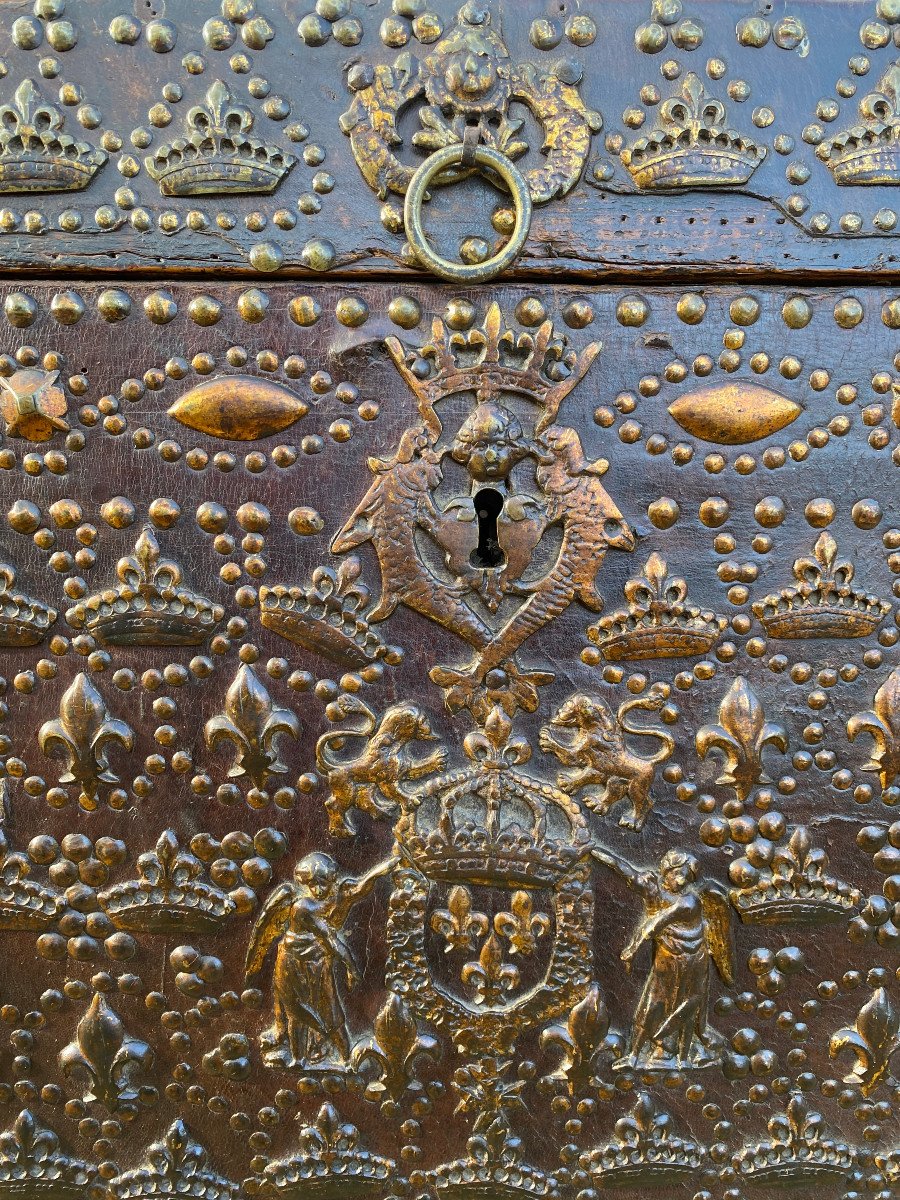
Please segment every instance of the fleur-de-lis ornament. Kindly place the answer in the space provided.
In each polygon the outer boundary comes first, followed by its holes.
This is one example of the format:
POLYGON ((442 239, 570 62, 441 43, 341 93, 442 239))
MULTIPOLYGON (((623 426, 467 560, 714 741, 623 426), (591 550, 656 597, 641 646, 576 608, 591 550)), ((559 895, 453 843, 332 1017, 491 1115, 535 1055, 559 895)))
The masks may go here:
POLYGON ((746 678, 738 677, 721 702, 718 714, 720 723, 701 726, 696 735, 697 752, 704 760, 711 749, 721 752, 724 762, 724 770, 715 782, 732 786, 739 800, 746 800, 755 784, 768 782, 762 758, 763 749, 771 744, 785 753, 788 747, 787 733, 783 726, 766 720, 762 705, 746 678))
POLYGON ((525 957, 534 953, 538 940, 550 931, 551 922, 546 913, 534 913, 531 894, 523 889, 513 893, 509 911, 501 911, 494 916, 494 930, 509 941, 511 954, 519 954, 525 957))
POLYGON ((262 789, 271 775, 286 773, 288 768, 279 758, 277 742, 280 735, 286 734, 297 739, 300 733, 299 721, 294 713, 287 709, 275 706, 266 688, 262 685, 249 665, 242 664, 226 694, 224 712, 207 721, 204 732, 207 745, 212 750, 223 740, 233 742, 236 748, 235 760, 227 775, 232 778, 249 776, 255 786, 262 789))
POLYGON ((406 1092, 421 1092, 422 1086, 416 1076, 419 1060, 424 1057, 436 1062, 440 1055, 440 1045, 432 1036, 419 1034, 416 1023, 403 999, 395 993, 391 993, 374 1021, 373 1035, 362 1039, 354 1048, 351 1058, 353 1066, 358 1068, 369 1063, 374 1064, 379 1072, 378 1079, 368 1084, 367 1095, 372 1099, 389 1099, 397 1102, 406 1092))
POLYGON ((892 1056, 900 1049, 900 1012, 884 987, 878 987, 858 1014, 854 1026, 842 1028, 832 1035, 829 1045, 830 1057, 834 1059, 845 1050, 851 1050, 856 1055, 856 1062, 850 1074, 845 1077, 845 1082, 858 1084, 864 1095, 868 1095, 887 1077, 892 1056))
POLYGON ((447 901, 447 908, 435 910, 431 917, 431 928, 444 938, 444 953, 463 950, 474 952, 489 930, 489 920, 485 914, 474 909, 471 893, 468 888, 462 885, 456 885, 450 889, 447 901))
POLYGON ((565 1024, 550 1025, 541 1032, 541 1048, 555 1047, 561 1050, 562 1058, 556 1070, 546 1077, 549 1081, 566 1080, 570 1094, 575 1094, 589 1085, 591 1077, 596 1072, 597 1058, 604 1047, 609 1028, 609 1016, 598 985, 593 983, 585 996, 570 1012, 565 1024))
POLYGON ((81 672, 61 698, 59 718, 45 722, 39 732, 39 743, 43 752, 49 756, 55 747, 61 747, 67 760, 67 770, 58 778, 61 784, 79 783, 81 790, 79 802, 84 809, 96 808, 98 783, 117 783, 119 777, 110 770, 107 756, 109 743, 117 743, 130 752, 134 744, 134 732, 126 722, 110 716, 103 698, 86 674, 81 672))
POLYGON ((101 993, 96 993, 87 1012, 77 1026, 75 1039, 63 1049, 59 1056, 60 1068, 65 1076, 81 1076, 87 1079, 88 1088, 83 1097, 85 1103, 99 1102, 112 1112, 125 1102, 136 1099, 138 1094, 132 1085, 133 1075, 152 1066, 154 1055, 149 1045, 127 1034, 123 1023, 101 993))
POLYGON ((878 772, 883 791, 894 785, 900 773, 900 668, 894 670, 875 694, 873 710, 856 713, 849 720, 847 726, 848 737, 853 742, 860 733, 870 734, 874 743, 871 759, 863 765, 863 770, 878 772))
POLYGON ((493 930, 482 946, 478 960, 466 963, 462 968, 461 977, 463 984, 473 987, 475 994, 475 1001, 478 1005, 487 1006, 504 1004, 505 994, 517 987, 520 981, 520 973, 514 965, 504 962, 502 943, 493 930))

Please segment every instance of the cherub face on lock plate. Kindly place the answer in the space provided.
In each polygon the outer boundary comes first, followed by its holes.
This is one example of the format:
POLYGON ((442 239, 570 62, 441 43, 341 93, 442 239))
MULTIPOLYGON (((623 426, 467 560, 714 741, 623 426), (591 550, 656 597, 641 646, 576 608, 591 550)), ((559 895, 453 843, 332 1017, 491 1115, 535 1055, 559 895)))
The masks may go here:
POLYGON ((433 73, 427 88, 429 102, 440 107, 469 112, 501 111, 508 100, 508 86, 500 66, 502 59, 508 57, 505 47, 485 22, 472 23, 464 22, 451 31, 435 48, 427 63, 433 73))
POLYGON ((518 419, 501 404, 491 401, 479 404, 461 426, 452 444, 451 453, 453 460, 466 468, 472 479, 479 482, 503 480, 507 478, 515 465, 532 453, 518 419))

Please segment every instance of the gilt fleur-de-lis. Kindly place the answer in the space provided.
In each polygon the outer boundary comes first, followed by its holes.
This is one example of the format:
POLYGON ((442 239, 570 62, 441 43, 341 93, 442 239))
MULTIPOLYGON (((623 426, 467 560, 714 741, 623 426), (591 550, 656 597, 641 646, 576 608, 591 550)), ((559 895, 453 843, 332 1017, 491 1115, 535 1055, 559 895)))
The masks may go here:
POLYGON ((61 784, 78 783, 81 788, 80 804, 87 809, 96 808, 98 783, 118 783, 118 776, 108 767, 107 746, 114 741, 130 752, 134 743, 134 732, 126 722, 110 716, 102 696, 84 672, 78 674, 61 699, 59 718, 45 722, 39 732, 39 743, 43 752, 49 755, 56 746, 61 747, 67 760, 67 770, 58 778, 61 784))
POLYGON ((564 1080, 568 1083, 569 1093, 573 1094, 587 1086, 596 1068, 596 1061, 604 1045, 609 1028, 609 1016, 598 985, 594 983, 580 1002, 571 1009, 565 1024, 550 1025, 541 1032, 541 1048, 555 1047, 562 1051, 560 1065, 546 1078, 551 1081, 564 1080))
POLYGON ((280 761, 277 746, 278 736, 285 733, 297 739, 301 730, 296 714, 287 709, 274 706, 272 699, 249 665, 242 664, 226 694, 224 712, 207 721, 204 732, 207 746, 212 750, 223 740, 234 742, 236 750, 235 761, 228 773, 231 778, 249 776, 256 787, 262 789, 270 775, 287 773, 287 766, 280 761))
POLYGON ((474 909, 471 893, 468 888, 462 885, 456 885, 450 889, 447 901, 447 909, 436 909, 431 916, 431 928, 444 938, 444 953, 462 950, 474 952, 483 937, 487 934, 489 927, 488 917, 483 913, 474 909))
POLYGON ((373 1098, 399 1100, 407 1091, 418 1092, 423 1088, 416 1076, 419 1060, 424 1057, 436 1061, 440 1056, 440 1045, 433 1037, 420 1033, 405 1001, 395 993, 391 993, 373 1023, 373 1034, 361 1040, 354 1048, 351 1061, 356 1068, 371 1063, 375 1065, 380 1076, 368 1085, 366 1094, 373 1098))
POLYGON ((871 759, 863 766, 862 770, 878 772, 882 787, 885 791, 894 784, 900 774, 900 668, 894 670, 875 694, 873 709, 854 714, 849 720, 847 726, 848 737, 852 741, 861 733, 871 734, 874 744, 871 759))
POLYGON ((534 912, 531 894, 523 889, 513 893, 509 911, 501 911, 494 916, 494 928, 497 933, 508 940, 511 954, 519 954, 525 957, 535 952, 537 940, 549 933, 551 926, 550 918, 544 913, 534 912))
POLYGON ((132 1086, 133 1075, 153 1064, 153 1052, 147 1044, 128 1035, 121 1020, 101 993, 96 993, 88 1010, 77 1026, 75 1039, 63 1049, 59 1056, 60 1068, 65 1076, 80 1076, 86 1079, 89 1088, 82 1097, 86 1103, 99 1102, 112 1112, 124 1102, 135 1099, 138 1093, 132 1086))
POLYGON ((768 781, 761 754, 767 745, 773 745, 785 753, 788 747, 787 733, 783 726, 766 720, 762 705, 746 678, 738 677, 721 702, 718 714, 720 723, 705 725, 696 734, 697 751, 704 760, 711 749, 722 753, 724 769, 716 783, 733 786, 739 800, 745 800, 754 786, 768 781))
POLYGON ((847 1049, 855 1054, 856 1062, 850 1074, 845 1077, 845 1082, 858 1084, 864 1095, 869 1095, 887 1075, 892 1057, 900 1047, 900 1013, 885 988, 879 986, 858 1013, 854 1026, 840 1029, 830 1039, 829 1050, 832 1060, 847 1049))
POLYGON ((517 987, 520 981, 520 973, 514 965, 504 962, 502 943, 493 930, 482 946, 478 960, 466 963, 462 968, 461 977, 463 984, 473 988, 475 1001, 479 1005, 485 1006, 500 1005, 505 1002, 505 994, 517 987))

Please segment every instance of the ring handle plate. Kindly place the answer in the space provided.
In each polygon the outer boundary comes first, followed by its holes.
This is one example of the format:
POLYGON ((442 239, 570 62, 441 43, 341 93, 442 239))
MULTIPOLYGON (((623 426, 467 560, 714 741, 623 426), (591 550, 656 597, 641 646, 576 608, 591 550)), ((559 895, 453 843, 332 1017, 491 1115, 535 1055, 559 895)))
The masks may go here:
POLYGON ((454 143, 431 154, 416 171, 406 192, 404 208, 404 220, 407 239, 412 250, 419 262, 441 278, 461 283, 480 283, 492 278, 510 266, 521 251, 529 232, 532 210, 531 198, 525 178, 506 156, 488 146, 478 145, 474 151, 475 164, 492 169, 509 188, 515 208, 516 223, 509 242, 495 255, 479 264, 456 263, 437 254, 428 244, 422 222, 422 206, 428 186, 438 173, 461 163, 465 148, 463 143, 454 143))

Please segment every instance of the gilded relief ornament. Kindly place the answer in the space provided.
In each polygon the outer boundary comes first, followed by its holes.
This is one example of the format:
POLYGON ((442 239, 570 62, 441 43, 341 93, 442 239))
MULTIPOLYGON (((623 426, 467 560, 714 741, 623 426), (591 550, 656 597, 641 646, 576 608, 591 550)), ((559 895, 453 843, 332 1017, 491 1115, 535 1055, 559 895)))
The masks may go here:
POLYGON ((51 625, 56 621, 57 615, 55 610, 42 602, 14 589, 17 573, 13 566, 0 562, 0 648, 15 649, 37 645, 43 642, 51 625))
POLYGON ((58 1135, 39 1121, 28 1109, 23 1109, 16 1118, 12 1126, 0 1134, 0 1196, 11 1198, 29 1195, 46 1197, 50 1200, 83 1200, 97 1180, 97 1167, 65 1152, 61 1147, 58 1135))
POLYGON ((406 788, 411 784, 443 770, 447 762, 447 751, 440 746, 422 753, 418 751, 419 744, 438 740, 427 715, 416 704, 393 705, 378 718, 358 697, 346 696, 330 705, 329 714, 334 719, 356 719, 356 726, 343 724, 338 729, 321 736, 316 745, 316 761, 330 791, 324 805, 329 817, 329 832, 335 836, 351 836, 357 829, 351 814, 356 810, 376 819, 396 817, 411 798, 406 788), (348 742, 355 747, 362 743, 356 755, 345 753, 348 742))
POLYGON ((544 671, 522 669, 515 655, 531 636, 577 600, 594 612, 603 604, 595 579, 608 549, 632 550, 635 536, 600 481, 609 466, 604 460, 588 461, 576 430, 557 421, 561 403, 585 375, 601 347, 593 342, 576 355, 546 321, 535 332, 516 335, 504 330, 499 305, 490 305, 483 329, 453 335, 436 319, 430 343, 408 352, 396 338, 387 339, 388 352, 417 399, 420 421, 406 430, 392 456, 368 461, 375 480, 331 545, 338 555, 372 542, 382 574, 382 597, 366 615, 370 625, 388 618, 401 603, 454 633, 475 652, 466 666, 435 666, 429 675, 443 690, 450 711, 467 708, 482 722, 498 697, 509 712, 537 707, 539 687, 552 678, 544 671), (440 404, 459 395, 474 395, 475 404, 455 433, 445 440, 440 404), (499 623, 491 618, 505 600, 516 604, 511 616, 499 623), (554 558, 545 546, 553 530, 562 539, 554 558), (443 572, 450 572, 452 586, 444 583, 443 572))
POLYGON ((888 66, 874 90, 864 95, 859 102, 859 123, 820 143, 815 153, 831 170, 835 183, 842 186, 900 185, 900 62, 895 61, 888 66))
POLYGON ((767 148, 758 144, 750 137, 728 127, 726 107, 721 101, 708 95, 699 76, 691 71, 684 78, 677 93, 663 100, 659 107, 660 127, 621 152, 621 157, 637 188, 644 191, 661 191, 685 188, 738 187, 746 184, 766 155, 767 148))
POLYGON ((26 78, 16 89, 12 102, 0 106, 0 194, 21 194, 81 191, 86 188, 107 160, 107 152, 75 139, 63 131, 64 119, 60 109, 42 96, 33 80, 26 78))
POLYGON ((216 79, 207 90, 205 100, 189 109, 186 120, 187 136, 166 144, 144 160, 147 171, 158 183, 162 196, 237 195, 274 192, 296 162, 295 156, 252 135, 255 124, 254 112, 234 98, 224 81, 216 79))
MULTIPOLYGON (((405 164, 397 154, 403 140, 399 131, 400 112, 417 102, 420 127, 410 138, 413 148, 426 154, 463 142, 467 124, 478 123, 483 144, 511 160, 519 159, 530 148, 523 132, 524 121, 515 117, 510 105, 524 104, 541 127, 545 162, 526 171, 524 176, 532 201, 538 205, 569 192, 579 180, 589 152, 592 132, 600 128, 600 115, 587 109, 576 87, 555 74, 542 72, 532 63, 514 64, 501 37, 493 28, 490 8, 472 0, 459 9, 456 22, 425 58, 417 58, 405 50, 391 66, 379 65, 366 75, 340 125, 350 138, 353 154, 369 186, 383 200, 389 192, 404 194, 416 169, 405 164)), ((441 174, 434 183, 453 183, 472 168, 461 167, 441 174)))
POLYGON ((658 766, 667 760, 675 749, 675 739, 661 728, 628 724, 628 715, 635 710, 655 712, 665 711, 670 689, 666 683, 652 686, 646 695, 622 703, 615 715, 601 698, 579 693, 569 698, 541 730, 540 745, 543 752, 557 758, 564 768, 557 776, 557 785, 571 795, 582 791, 581 800, 590 810, 604 815, 627 797, 630 809, 620 817, 619 825, 636 831, 642 828, 652 807, 651 789, 658 766), (661 747, 651 756, 638 755, 626 745, 625 735, 655 738, 661 747))
POLYGON ((797 584, 753 603, 753 610, 769 637, 790 640, 805 638, 841 638, 864 637, 874 632, 891 610, 890 603, 851 585, 855 572, 852 562, 838 558, 838 545, 831 534, 823 532, 816 541, 812 557, 801 557, 794 562, 793 571, 797 584))
POLYGON ((66 620, 72 628, 88 632, 103 646, 197 646, 208 640, 224 616, 224 608, 182 585, 182 570, 177 562, 163 557, 153 529, 148 524, 139 536, 132 553, 120 559, 117 566, 118 585, 85 598, 66 611, 66 620))
POLYGON ((67 432, 70 427, 66 420, 67 402, 64 392, 56 383, 59 371, 48 372, 35 369, 22 369, 9 376, 0 376, 0 414, 4 418, 7 436, 40 443, 48 441, 58 432, 67 432))
POLYGON ((246 958, 245 974, 248 982, 254 982, 262 972, 273 945, 276 949, 272 974, 273 1024, 260 1038, 265 1064, 274 1067, 300 1068, 306 1073, 343 1073, 349 1069, 351 1039, 343 997, 344 988, 358 985, 361 973, 343 931, 351 911, 398 862, 394 858, 383 861, 360 878, 341 877, 336 864, 326 853, 312 852, 296 865, 293 881, 281 883, 265 903, 254 928, 246 958))
POLYGON ((109 1183, 109 1194, 117 1200, 137 1200, 144 1197, 153 1197, 157 1200, 174 1200, 186 1194, 205 1200, 238 1200, 240 1188, 214 1171, 210 1166, 208 1153, 201 1144, 194 1140, 185 1124, 179 1119, 172 1123, 162 1138, 148 1147, 146 1163, 115 1176, 109 1183))
POLYGON ((661 859, 657 870, 645 871, 607 850, 596 846, 591 852, 596 861, 616 872, 641 897, 645 910, 644 917, 620 956, 627 972, 644 944, 651 948, 651 963, 629 1033, 627 1051, 613 1066, 642 1071, 709 1067, 721 1062, 724 1038, 708 1023, 713 965, 725 984, 734 983, 734 956, 729 899, 715 885, 698 881, 699 863, 693 855, 681 850, 669 850, 661 859))
POLYGON ((84 672, 80 672, 61 698, 58 718, 47 721, 40 728, 38 738, 40 746, 45 755, 52 756, 57 749, 61 749, 67 768, 59 777, 59 784, 77 783, 80 788, 79 804, 88 811, 97 806, 99 783, 117 783, 119 778, 110 767, 108 757, 110 746, 117 745, 127 752, 134 747, 134 731, 126 722, 111 715, 101 694, 84 672))
POLYGON ((687 1179, 696 1179, 708 1166, 708 1148, 690 1138, 677 1136, 671 1116, 660 1109, 651 1093, 641 1092, 630 1114, 618 1119, 615 1124, 615 1141, 580 1156, 580 1166, 590 1174, 593 1184, 598 1187, 653 1188, 676 1188, 687 1179))
POLYGON ((629 607, 603 616, 586 631, 606 661, 635 661, 695 656, 709 653, 727 624, 726 618, 692 604, 688 596, 688 585, 682 577, 669 575, 667 562, 655 551, 649 557, 641 573, 625 582, 624 593, 629 607))

